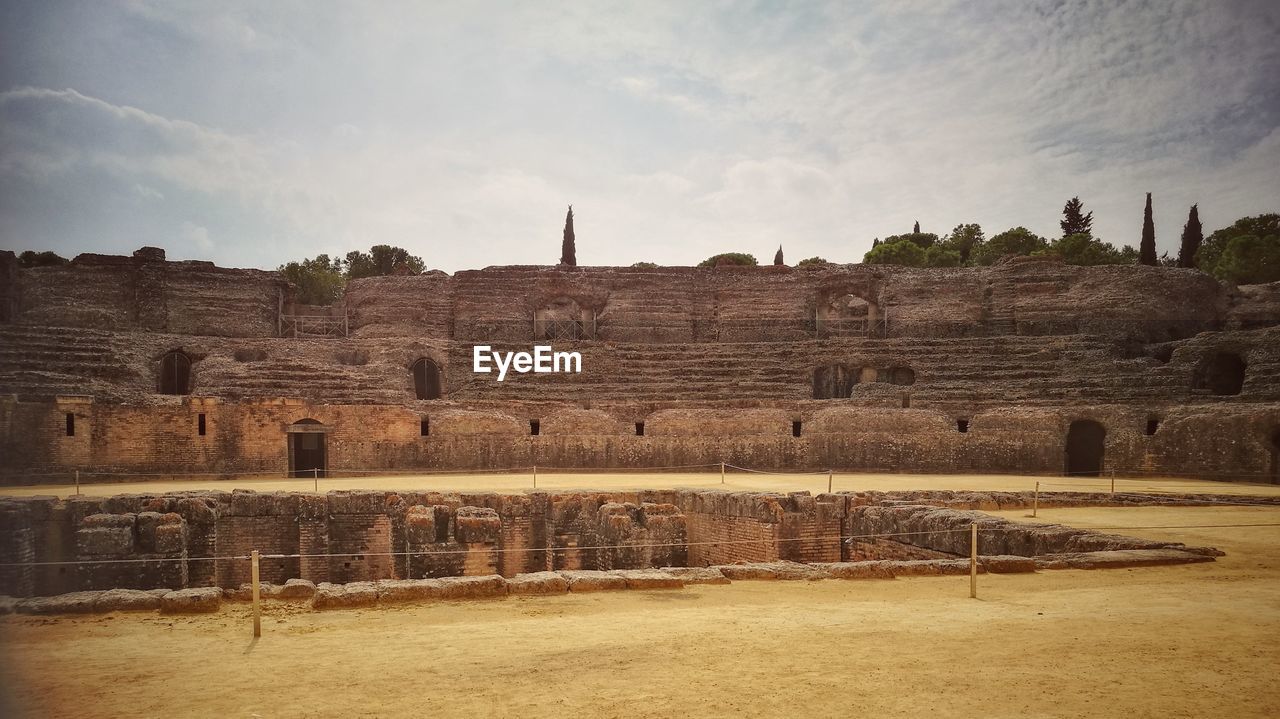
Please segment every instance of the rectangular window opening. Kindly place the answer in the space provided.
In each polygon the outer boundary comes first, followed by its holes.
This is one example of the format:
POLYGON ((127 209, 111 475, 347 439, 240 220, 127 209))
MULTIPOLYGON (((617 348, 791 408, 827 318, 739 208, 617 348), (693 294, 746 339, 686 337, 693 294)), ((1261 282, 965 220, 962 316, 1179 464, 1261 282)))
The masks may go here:
POLYGON ((1154 435, 1157 431, 1159 427, 1160 421, 1158 418, 1149 418, 1146 425, 1145 434, 1148 436, 1154 435))
POLYGON ((420 422, 420 436, 430 436, 430 429, 429 418, 423 417, 420 422))
POLYGON ((636 436, 644 436, 645 433, 644 422, 635 422, 635 432, 636 436))
POLYGON ((910 408, 910 394, 905 392, 902 396, 902 408, 910 408))
POLYGON ((204 413, 199 413, 197 419, 197 431, 199 436, 205 436, 207 431, 206 416, 204 413))
POLYGON ((957 428, 958 432, 963 433, 967 433, 969 428, 969 419, 957 419, 957 428))
POLYGON ((540 432, 540 424, 539 420, 534 419, 529 421, 530 433, 531 436, 538 436, 540 432))
POLYGON ((71 437, 75 436, 75 415, 72 413, 65 413, 65 432, 66 436, 71 437))
POLYGON ((800 437, 802 433, 802 420, 793 420, 792 425, 792 437, 800 437))

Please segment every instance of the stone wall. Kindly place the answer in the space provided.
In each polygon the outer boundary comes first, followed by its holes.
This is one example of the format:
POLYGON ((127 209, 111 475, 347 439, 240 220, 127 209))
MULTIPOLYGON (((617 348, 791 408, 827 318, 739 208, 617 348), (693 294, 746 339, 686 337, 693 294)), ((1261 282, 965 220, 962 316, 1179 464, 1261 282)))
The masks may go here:
MULTIPOLYGON (((0 500, 0 596, 43 596, 83 590, 117 588, 145 589, 217 586, 234 590, 250 580, 250 552, 261 552, 261 581, 282 586, 289 579, 342 583, 378 580, 521 574, 552 570, 628 570, 661 567, 693 567, 778 561, 814 564, 882 559, 919 559, 968 554, 968 527, 975 521, 983 526, 982 554, 1030 556, 1106 550, 1163 548, 1177 545, 1095 533, 1057 525, 1020 525, 964 508, 991 505, 1010 507, 1029 501, 1027 496, 954 494, 875 496, 853 493, 824 494, 651 490, 635 492, 533 492, 522 495, 483 493, 343 491, 257 493, 238 489, 230 493, 204 492, 67 498, 38 497, 0 500)), ((1044 504, 1206 503, 1227 498, 1045 494, 1044 504)))
POLYGON ((10 252, 0 261, 0 438, 0 482, 32 481, 42 472, 284 472, 288 469, 287 427, 302 418, 325 424, 330 470, 409 469, 497 469, 528 466, 630 468, 727 462, 762 469, 866 469, 931 472, 1062 472, 1067 429, 1074 420, 1096 420, 1106 428, 1103 470, 1280 480, 1275 436, 1280 427, 1280 291, 1275 285, 1230 288, 1197 271, 1134 266, 1085 268, 1026 258, 986 268, 932 270, 858 265, 809 270, 786 268, 586 268, 512 267, 352 281, 340 306, 299 309, 279 273, 218 268, 200 262, 165 262, 162 251, 146 247, 128 258, 84 254, 66 266, 19 270, 10 252), (510 374, 504 382, 471 372, 472 344, 526 352, 547 324, 538 317, 580 318, 555 348, 583 353, 582 374, 510 374), (282 311, 322 312, 349 318, 350 338, 277 337, 282 311), (186 396, 159 394, 161 359, 174 351, 191 361, 186 396), (417 400, 410 368, 423 357, 441 367, 442 398, 417 400), (1214 390, 1212 365, 1226 355, 1245 365, 1237 394, 1214 390), (871 324, 859 333, 839 329, 840 303, 855 303, 871 324))

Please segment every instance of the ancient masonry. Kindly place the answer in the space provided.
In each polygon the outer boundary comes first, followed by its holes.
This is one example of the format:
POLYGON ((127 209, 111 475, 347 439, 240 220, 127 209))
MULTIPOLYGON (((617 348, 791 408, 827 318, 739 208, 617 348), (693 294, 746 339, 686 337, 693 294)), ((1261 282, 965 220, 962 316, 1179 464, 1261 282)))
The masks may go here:
MULTIPOLYGON (((1280 476, 1280 284, 1228 287, 1197 271, 1143 266, 1073 267, 1031 257, 973 269, 913 269, 873 266, 722 268, 507 267, 354 281, 335 307, 298 306, 279 273, 218 268, 204 262, 167 262, 161 249, 143 248, 130 257, 82 255, 66 266, 22 269, 11 252, 0 252, 0 482, 65 481, 71 472, 332 474, 371 469, 629 468, 726 462, 762 469, 863 469, 929 472, 1154 473, 1274 482, 1280 476), (582 374, 512 374, 503 382, 471 372, 472 345, 527 352, 534 343, 582 352, 582 374)), ((158 554, 171 530, 155 526, 158 554)))
MULTIPOLYGON (((1032 572, 1035 568, 1122 566, 1210 561, 1219 551, 1051 525, 1018 524, 975 510, 1028 507, 1031 493, 879 492, 819 494, 663 490, 521 494, 357 491, 260 493, 238 490, 231 492, 188 492, 67 498, 8 498, 0 503, 0 595, 23 597, 59 595, 90 590, 220 590, 235 592, 250 580, 249 552, 262 552, 261 579, 278 587, 301 581, 324 586, 382 582, 369 591, 406 591, 399 582, 467 577, 493 590, 553 571, 566 584, 634 581, 636 570, 713 568, 731 578, 776 577, 779 570, 806 578, 870 571, 869 577, 907 572, 967 571, 971 524, 980 524, 983 561, 1032 572)), ((1209 505, 1231 501, 1231 497, 1073 493, 1043 494, 1042 506, 1209 505)))

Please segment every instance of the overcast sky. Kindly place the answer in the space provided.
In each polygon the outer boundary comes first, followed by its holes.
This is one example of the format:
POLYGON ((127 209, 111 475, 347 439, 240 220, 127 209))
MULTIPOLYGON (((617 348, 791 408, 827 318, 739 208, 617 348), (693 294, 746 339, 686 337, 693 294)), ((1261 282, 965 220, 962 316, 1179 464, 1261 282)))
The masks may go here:
POLYGON ((0 11, 0 248, 128 254, 144 244, 165 247, 170 259, 209 259, 226 266, 273 268, 288 260, 386 243, 403 246, 446 272, 497 264, 555 264, 567 204, 574 204, 581 265, 693 264, 716 252, 744 250, 767 262, 781 243, 790 263, 816 254, 838 262, 859 262, 874 238, 909 231, 914 221, 940 236, 959 223, 978 222, 989 235, 1019 225, 1055 238, 1064 201, 1078 194, 1095 216, 1095 235, 1117 244, 1138 244, 1145 192, 1153 192, 1158 248, 1174 255, 1188 206, 1198 202, 1207 233, 1245 216, 1280 209, 1280 2, 850 2, 296 3, 3 2, 0 11))

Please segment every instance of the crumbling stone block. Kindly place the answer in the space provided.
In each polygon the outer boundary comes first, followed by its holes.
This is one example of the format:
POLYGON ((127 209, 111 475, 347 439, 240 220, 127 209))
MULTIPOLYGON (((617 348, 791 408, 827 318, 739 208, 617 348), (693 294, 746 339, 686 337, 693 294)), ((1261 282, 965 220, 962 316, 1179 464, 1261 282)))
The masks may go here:
POLYGON ((685 585, 700 584, 731 584, 731 580, 718 569, 713 567, 664 567, 654 571, 671 575, 681 580, 685 585))
POLYGON ((81 591, 45 597, 33 597, 20 600, 17 605, 17 612, 24 614, 59 614, 92 613, 95 609, 95 604, 102 592, 96 591, 81 591))
POLYGON ((870 561, 823 563, 812 565, 827 571, 833 578, 844 579, 894 579, 894 573, 886 566, 884 561, 870 561))
POLYGON ((162 599, 160 594, 153 590, 119 589, 111 589, 99 593, 93 604, 94 611, 101 612, 139 610, 155 610, 160 608, 162 599))
POLYGON ((831 574, 816 566, 787 561, 722 565, 715 567, 731 580, 761 579, 770 580, 813 580, 830 578, 831 574))
POLYGON ((316 591, 316 585, 312 582, 308 580, 296 578, 290 578, 280 589, 276 597, 282 600, 308 600, 312 598, 316 591))
POLYGON ((442 586, 442 597, 446 599, 472 599, 505 596, 508 591, 507 580, 499 575, 495 575, 460 577, 446 577, 438 580, 442 586))
POLYGON ((161 597, 160 609, 164 613, 201 613, 218 611, 222 598, 221 588, 213 587, 202 587, 177 590, 168 592, 161 597))
POLYGON ((583 592, 607 590, 621 590, 626 588, 626 580, 622 577, 610 572, 591 570, 566 570, 559 572, 568 582, 570 592, 583 592))
POLYGON ((378 597, 377 582, 354 582, 346 584, 340 584, 322 583, 317 586, 311 605, 313 609, 327 609, 369 606, 376 603, 378 597))
POLYGON ((683 588, 685 582, 680 578, 671 574, 654 570, 614 570, 614 574, 623 577, 627 589, 676 589, 683 588))
POLYGON ((1036 562, 1033 558, 1010 555, 979 556, 979 568, 991 573, 1027 573, 1036 571, 1036 562))
POLYGON ((559 573, 548 571, 519 574, 508 579, 508 590, 510 594, 538 595, 568 593, 569 589, 569 581, 559 573))
POLYGON ((444 588, 440 581, 435 579, 417 579, 415 580, 382 580, 377 583, 377 602, 382 603, 389 603, 409 601, 421 601, 441 598, 444 592, 444 588))
POLYGON ((500 541, 502 526, 502 521, 495 510, 488 508, 469 506, 463 506, 458 509, 455 515, 457 541, 464 543, 477 543, 496 544, 500 541))

